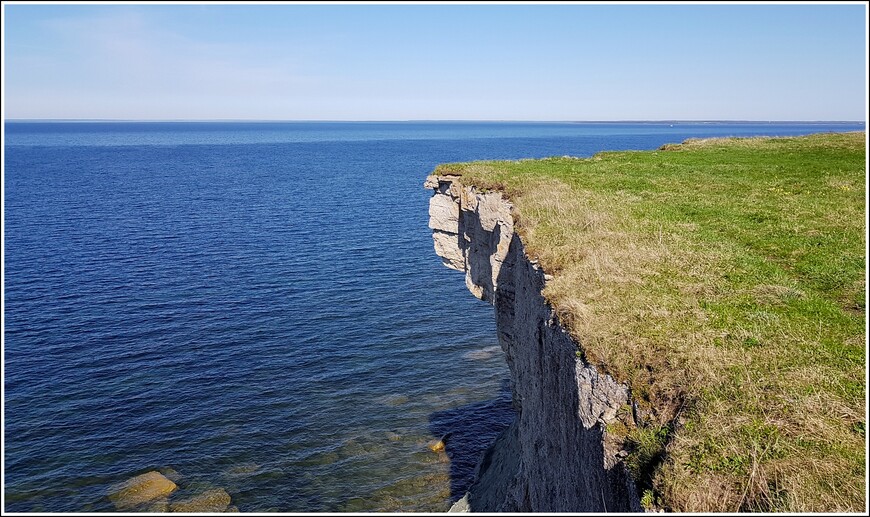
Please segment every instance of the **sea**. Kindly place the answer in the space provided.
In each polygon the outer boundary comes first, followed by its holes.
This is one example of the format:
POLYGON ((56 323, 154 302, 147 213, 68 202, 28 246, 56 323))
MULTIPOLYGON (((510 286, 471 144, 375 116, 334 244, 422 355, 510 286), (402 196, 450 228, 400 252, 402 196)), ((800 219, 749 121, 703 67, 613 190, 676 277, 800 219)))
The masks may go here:
POLYGON ((507 367, 497 341, 492 307, 468 294, 461 273, 446 269, 433 251, 423 179, 441 162, 590 155, 605 150, 646 150, 691 138, 764 135, 778 136, 864 130, 865 123, 697 122, 553 123, 462 122, 165 122, 6 121, 4 142, 3 421, 5 511, 99 512, 117 509, 109 495, 134 475, 159 471, 178 484, 169 503, 222 489, 242 512, 444 511, 469 488, 479 455, 513 419, 507 367), (447 435, 443 452, 432 445, 447 435))

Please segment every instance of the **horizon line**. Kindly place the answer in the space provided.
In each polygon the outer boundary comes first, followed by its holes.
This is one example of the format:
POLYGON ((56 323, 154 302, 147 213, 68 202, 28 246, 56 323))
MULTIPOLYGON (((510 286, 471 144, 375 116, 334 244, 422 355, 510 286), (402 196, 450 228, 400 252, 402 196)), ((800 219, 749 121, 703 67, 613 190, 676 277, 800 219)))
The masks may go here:
POLYGON ((282 122, 297 123, 301 122, 310 123, 412 123, 416 122, 439 123, 597 123, 763 123, 833 123, 866 124, 866 120, 835 120, 818 119, 810 120, 788 119, 635 119, 587 120, 542 120, 520 119, 245 119, 241 118, 211 119, 161 119, 111 118, 4 118, 4 123, 9 122, 167 122, 230 122, 271 123, 282 122))

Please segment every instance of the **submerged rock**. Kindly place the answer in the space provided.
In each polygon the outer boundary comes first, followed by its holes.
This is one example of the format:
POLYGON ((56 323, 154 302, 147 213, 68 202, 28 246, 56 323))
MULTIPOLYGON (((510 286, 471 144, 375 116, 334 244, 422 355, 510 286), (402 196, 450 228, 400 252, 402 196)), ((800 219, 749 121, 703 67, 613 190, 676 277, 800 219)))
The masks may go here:
POLYGON ((144 509, 145 512, 152 513, 164 513, 169 512, 169 503, 168 498, 162 498, 153 501, 146 507, 144 509))
POLYGON ((196 513, 213 512, 223 512, 227 510, 231 503, 231 496, 223 489, 213 489, 183 500, 175 501, 170 503, 170 512, 196 513))
POLYGON ((385 405, 394 407, 399 406, 406 404, 410 401, 409 397, 405 395, 391 395, 393 396, 382 397, 380 400, 381 403, 385 405))
POLYGON ((236 465, 226 470, 224 474, 228 476, 237 477, 249 476, 255 474, 261 469, 261 466, 262 465, 250 462, 236 465))
POLYGON ((173 482, 177 484, 181 478, 181 474, 174 469, 170 467, 160 468, 159 471, 160 473, 173 482))
POLYGON ((152 471, 134 477, 110 488, 108 497, 118 510, 128 510, 160 498, 164 498, 177 489, 177 485, 159 472, 152 471))
POLYGON ((480 349, 467 352, 463 354, 463 358, 473 360, 487 360, 493 357, 497 354, 501 353, 501 348, 498 344, 480 349))

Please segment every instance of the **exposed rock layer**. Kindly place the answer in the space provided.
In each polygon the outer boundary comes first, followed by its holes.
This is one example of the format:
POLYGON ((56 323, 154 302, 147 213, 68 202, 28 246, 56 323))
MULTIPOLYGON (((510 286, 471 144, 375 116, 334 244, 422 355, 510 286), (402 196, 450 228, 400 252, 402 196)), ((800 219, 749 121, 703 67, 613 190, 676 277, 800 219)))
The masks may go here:
POLYGON ((640 506, 634 485, 620 457, 619 448, 605 444, 605 426, 616 419, 618 410, 629 407, 629 390, 582 360, 578 346, 562 327, 542 294, 546 278, 540 267, 526 255, 521 240, 515 232, 510 203, 499 193, 482 193, 451 176, 429 176, 424 186, 434 190, 429 211, 435 249, 446 266, 465 273, 467 287, 476 297, 494 304, 499 342, 505 354, 511 374, 514 405, 518 415, 514 423, 497 439, 481 460, 473 487, 451 511, 567 512, 640 511, 640 506))

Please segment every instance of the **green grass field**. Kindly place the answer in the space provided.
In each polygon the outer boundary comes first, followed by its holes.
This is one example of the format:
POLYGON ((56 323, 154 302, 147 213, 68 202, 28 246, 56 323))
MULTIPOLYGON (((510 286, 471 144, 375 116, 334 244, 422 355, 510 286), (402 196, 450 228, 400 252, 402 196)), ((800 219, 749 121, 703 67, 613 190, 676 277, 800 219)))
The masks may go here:
POLYGON ((866 212, 866 138, 864 133, 813 134, 807 137, 691 140, 654 151, 601 153, 589 159, 563 158, 510 162, 496 161, 441 165, 435 173, 461 175, 464 184, 502 192, 513 202, 517 227, 529 253, 553 276, 544 292, 588 360, 629 385, 644 417, 638 427, 629 418, 608 430, 624 436, 634 451, 627 460, 642 487, 644 505, 679 511, 748 511, 855 512, 865 510, 866 212))

